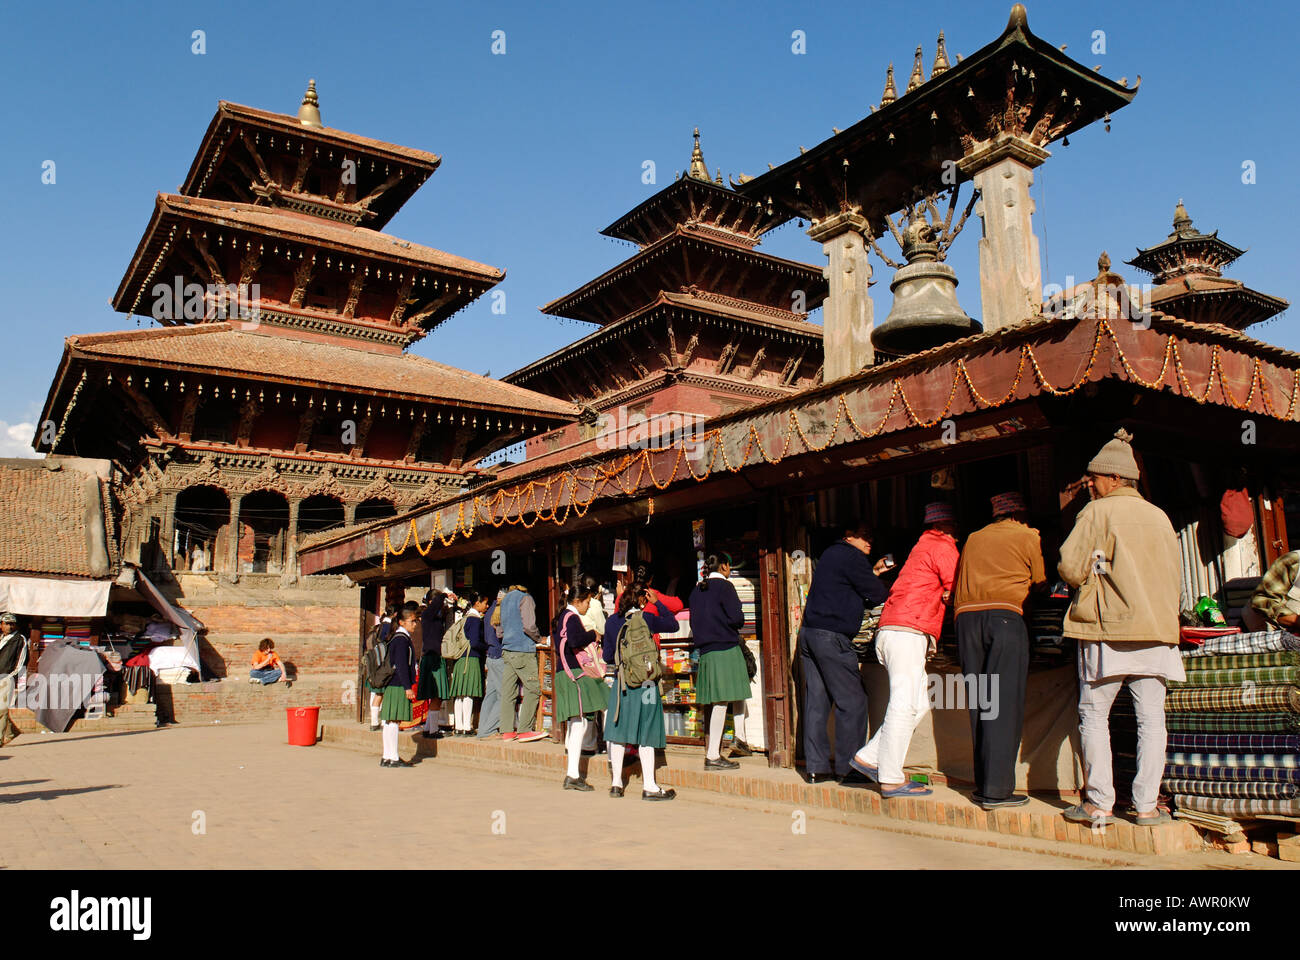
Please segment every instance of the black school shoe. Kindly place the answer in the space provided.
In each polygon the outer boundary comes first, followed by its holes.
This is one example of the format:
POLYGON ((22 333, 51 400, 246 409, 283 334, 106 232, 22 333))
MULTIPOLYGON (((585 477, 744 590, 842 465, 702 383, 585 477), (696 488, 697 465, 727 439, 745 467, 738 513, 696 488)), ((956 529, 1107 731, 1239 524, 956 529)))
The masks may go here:
POLYGON ((411 762, 399 759, 395 761, 387 760, 381 760, 380 766, 386 768, 410 768, 415 765, 411 762))
POLYGON ((741 740, 735 740, 731 749, 728 755, 730 759, 749 757, 753 756, 753 750, 747 743, 741 740))
POLYGON ((642 791, 642 799, 650 801, 665 801, 674 799, 676 795, 675 790, 671 788, 665 789, 661 788, 658 792, 642 791))
POLYGON ((611 786, 609 793, 610 798, 623 798, 625 794, 625 788, 621 786, 611 786))
POLYGON ((984 810, 990 810, 1022 806, 1028 803, 1030 798, 1026 795, 1013 794, 1011 797, 1003 799, 991 799, 972 795, 972 800, 984 810))
POLYGON ((377 732, 381 730, 381 727, 378 725, 371 725, 369 729, 372 732, 377 732))
POLYGON ((573 778, 566 776, 563 782, 563 789, 568 790, 575 790, 585 792, 590 792, 595 789, 582 778, 573 778))
POLYGON ((707 770, 717 770, 722 769, 729 770, 739 768, 740 764, 731 760, 719 757, 713 760, 706 758, 704 762, 704 768, 707 770))

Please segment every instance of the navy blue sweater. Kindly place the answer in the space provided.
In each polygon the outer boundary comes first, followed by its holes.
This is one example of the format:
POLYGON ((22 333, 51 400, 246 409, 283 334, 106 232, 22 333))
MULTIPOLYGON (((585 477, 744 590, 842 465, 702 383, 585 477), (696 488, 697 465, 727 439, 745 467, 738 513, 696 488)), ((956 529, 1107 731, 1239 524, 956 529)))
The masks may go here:
POLYGON ((421 615, 422 656, 433 656, 434 669, 441 661, 441 644, 446 627, 444 606, 446 597, 440 593, 434 596, 421 615))
MULTIPOLYGON (((623 615, 615 614, 607 619, 602 645, 602 658, 608 664, 613 664, 615 660, 618 635, 626 619, 623 615)), ((658 614, 642 611, 652 633, 673 633, 679 628, 675 615, 669 613, 658 614)))
POLYGON ((802 623, 809 628, 825 630, 852 637, 856 635, 861 627, 866 603, 873 607, 884 602, 889 591, 873 571, 869 557, 842 539, 828 547, 823 553, 815 569, 805 607, 802 623))
POLYGON ((703 653, 727 649, 739 645, 741 641, 739 630, 744 622, 742 607, 736 590, 729 580, 719 577, 709 577, 704 590, 698 583, 689 597, 690 620, 694 646, 703 653))
POLYGON ((466 618, 465 632, 469 645, 468 656, 483 659, 489 649, 485 637, 485 633, 494 633, 490 626, 485 624, 484 618, 468 614, 466 618))
POLYGON ((582 624, 579 616, 566 608, 560 615, 554 627, 552 635, 556 649, 560 651, 562 658, 561 671, 565 662, 576 676, 580 668, 576 658, 578 652, 597 639, 594 631, 587 630, 582 624))
POLYGON ((389 657, 394 669, 394 674, 389 682, 389 686, 397 686, 407 690, 414 686, 414 675, 413 648, 409 634, 403 629, 398 628, 389 642, 389 657))
POLYGON ((499 596, 493 599, 484 615, 485 628, 484 633, 486 644, 486 659, 500 660, 502 653, 502 632, 499 628, 492 626, 491 619, 499 601, 499 596))

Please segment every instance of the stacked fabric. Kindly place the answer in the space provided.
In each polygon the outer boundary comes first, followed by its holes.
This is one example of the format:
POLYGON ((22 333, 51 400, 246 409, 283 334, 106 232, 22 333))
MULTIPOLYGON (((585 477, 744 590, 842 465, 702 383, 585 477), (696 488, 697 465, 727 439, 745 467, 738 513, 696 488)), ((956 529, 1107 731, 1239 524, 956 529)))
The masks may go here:
POLYGON ((64 626, 62 621, 56 618, 45 617, 39 622, 39 626, 43 639, 49 640, 64 639, 64 626))
POLYGON ((742 570, 737 569, 731 576, 730 581, 735 588, 741 603, 744 620, 744 624, 741 629, 742 633, 752 633, 756 631, 757 623, 757 593, 755 585, 756 571, 742 570))
POLYGON ((1300 816, 1300 638, 1285 631, 1275 630, 1208 638, 1202 646, 1183 652, 1187 682, 1171 683, 1166 702, 1168 737, 1164 786, 1178 808, 1242 819, 1266 815, 1300 816))

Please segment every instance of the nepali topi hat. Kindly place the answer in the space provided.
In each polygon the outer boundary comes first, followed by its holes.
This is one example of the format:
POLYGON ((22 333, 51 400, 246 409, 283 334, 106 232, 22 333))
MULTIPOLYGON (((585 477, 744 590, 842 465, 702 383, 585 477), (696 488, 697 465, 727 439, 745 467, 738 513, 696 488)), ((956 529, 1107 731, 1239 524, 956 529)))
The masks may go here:
POLYGON ((924 521, 925 526, 946 522, 951 523, 955 522, 955 514, 952 506, 944 502, 933 502, 925 506, 924 521))
POLYGON ((1011 491, 992 496, 991 500, 993 517, 998 517, 1010 514, 1027 512, 1027 507, 1023 497, 1019 492, 1011 491))

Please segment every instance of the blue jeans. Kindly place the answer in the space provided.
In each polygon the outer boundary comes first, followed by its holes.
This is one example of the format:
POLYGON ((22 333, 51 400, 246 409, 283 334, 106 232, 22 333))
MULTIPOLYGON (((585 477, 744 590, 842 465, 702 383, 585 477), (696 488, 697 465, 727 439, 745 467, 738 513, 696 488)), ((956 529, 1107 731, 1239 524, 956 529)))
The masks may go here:
POLYGON ((489 657, 486 661, 486 680, 480 710, 480 721, 477 733, 478 737, 485 738, 497 733, 500 728, 500 710, 501 688, 504 669, 504 662, 501 658, 493 659, 489 657))
POLYGON ((276 682, 282 678, 282 670, 274 668, 261 668, 250 670, 250 677, 259 680, 263 685, 267 685, 276 682))

